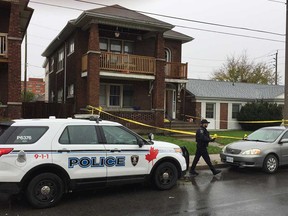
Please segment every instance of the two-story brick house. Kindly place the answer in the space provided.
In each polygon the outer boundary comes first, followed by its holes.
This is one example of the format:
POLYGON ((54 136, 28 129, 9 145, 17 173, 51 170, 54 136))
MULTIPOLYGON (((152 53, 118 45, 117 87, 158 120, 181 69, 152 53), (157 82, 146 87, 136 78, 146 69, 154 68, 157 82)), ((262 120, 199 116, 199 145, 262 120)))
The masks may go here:
POLYGON ((1 115, 6 115, 3 117, 16 118, 21 117, 21 44, 31 18, 33 13, 33 9, 27 7, 29 0, 0 0, 0 95, 1 115), (5 108, 5 112, 1 111, 5 108))
POLYGON ((187 81, 187 63, 181 63, 182 44, 193 40, 193 38, 172 30, 175 26, 117 5, 84 11, 77 19, 71 20, 50 44, 43 53, 46 58, 44 65, 46 69, 46 82, 50 102, 73 103, 75 108, 74 113, 79 112, 88 105, 99 106, 111 113, 153 125, 162 126, 165 114, 174 119, 181 116, 180 94, 187 81))

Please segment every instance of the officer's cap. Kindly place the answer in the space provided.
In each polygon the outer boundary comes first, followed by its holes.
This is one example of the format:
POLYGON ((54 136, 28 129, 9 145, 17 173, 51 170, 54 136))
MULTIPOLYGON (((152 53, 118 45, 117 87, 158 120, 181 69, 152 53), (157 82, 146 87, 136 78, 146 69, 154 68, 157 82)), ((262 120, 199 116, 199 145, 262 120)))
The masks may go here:
POLYGON ((201 122, 201 124, 207 123, 211 123, 206 120, 207 119, 202 119, 201 122))

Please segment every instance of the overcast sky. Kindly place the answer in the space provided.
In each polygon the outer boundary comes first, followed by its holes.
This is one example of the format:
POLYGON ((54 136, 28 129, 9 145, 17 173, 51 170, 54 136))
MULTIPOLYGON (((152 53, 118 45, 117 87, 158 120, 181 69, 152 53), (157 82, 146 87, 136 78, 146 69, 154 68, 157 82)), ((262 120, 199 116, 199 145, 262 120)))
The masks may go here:
MULTIPOLYGON (((206 79, 210 79, 214 71, 218 69, 227 61, 227 57, 233 56, 237 57, 242 56, 245 52, 250 61, 259 62, 265 62, 273 67, 275 55, 278 49, 278 71, 281 77, 280 84, 284 84, 285 30, 285 4, 267 0, 147 0, 143 1, 137 0, 85 0, 95 3, 110 5, 117 4, 133 10, 147 12, 176 18, 169 18, 146 14, 157 19, 167 22, 176 26, 174 30, 188 35, 194 38, 193 41, 183 44, 182 57, 182 63, 188 62, 188 78, 206 79), (231 27, 239 27, 249 29, 249 31, 237 29, 231 27), (270 34, 258 32, 260 31, 270 32, 270 34), (219 25, 231 26, 229 27, 220 27, 219 25), (185 21, 182 19, 187 19, 192 21, 185 21)), ((28 61, 28 77, 44 78, 44 70, 42 66, 45 59, 41 55, 42 53, 49 44, 65 26, 69 20, 76 18, 85 10, 102 7, 96 4, 92 4, 71 0, 30 0, 29 7, 33 8, 34 12, 28 30, 28 61), (44 5, 38 3, 47 3, 55 6, 44 5)), ((24 60, 22 63, 24 67, 24 60)))

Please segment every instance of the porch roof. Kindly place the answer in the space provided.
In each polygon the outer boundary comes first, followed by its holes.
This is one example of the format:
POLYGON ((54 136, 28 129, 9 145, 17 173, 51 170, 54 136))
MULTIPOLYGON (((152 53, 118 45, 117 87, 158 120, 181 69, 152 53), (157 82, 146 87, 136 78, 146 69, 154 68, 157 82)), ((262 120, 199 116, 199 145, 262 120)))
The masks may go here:
POLYGON ((241 99, 245 100, 252 100, 259 99, 257 100, 266 99, 272 100, 275 99, 281 99, 284 92, 284 86, 280 85, 267 85, 247 83, 238 83, 228 82, 209 80, 189 79, 187 85, 186 83, 186 88, 188 92, 197 98, 210 98, 222 100, 225 99, 233 99, 237 100, 241 99))

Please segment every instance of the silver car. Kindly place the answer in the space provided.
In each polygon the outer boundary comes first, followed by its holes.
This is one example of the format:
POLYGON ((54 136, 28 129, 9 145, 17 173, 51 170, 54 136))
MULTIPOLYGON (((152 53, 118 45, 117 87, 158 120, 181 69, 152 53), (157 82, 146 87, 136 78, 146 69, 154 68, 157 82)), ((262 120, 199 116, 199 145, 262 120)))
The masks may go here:
POLYGON ((221 161, 228 164, 241 167, 262 167, 264 171, 268 173, 272 173, 276 172, 279 166, 288 164, 288 128, 281 126, 274 126, 272 127, 266 127, 259 129, 252 133, 247 137, 240 141, 234 142, 224 147, 220 153, 221 161))

